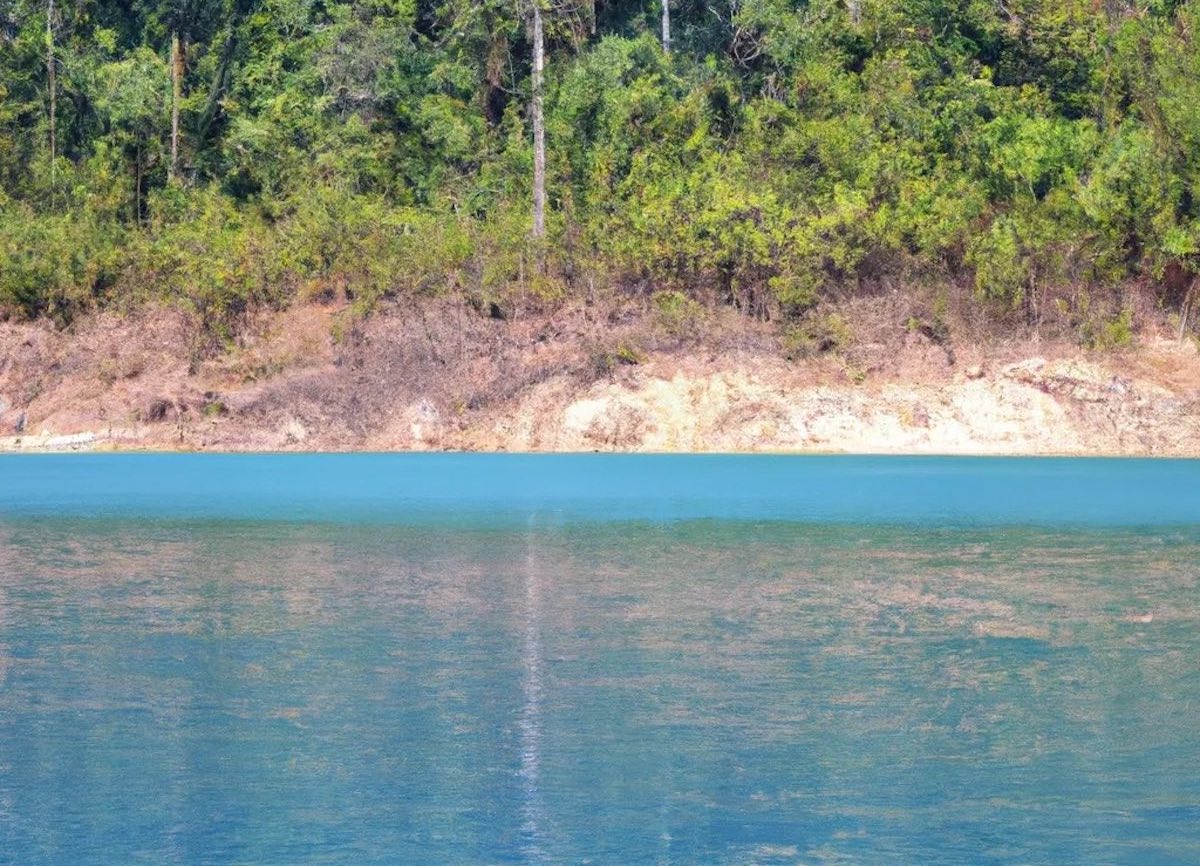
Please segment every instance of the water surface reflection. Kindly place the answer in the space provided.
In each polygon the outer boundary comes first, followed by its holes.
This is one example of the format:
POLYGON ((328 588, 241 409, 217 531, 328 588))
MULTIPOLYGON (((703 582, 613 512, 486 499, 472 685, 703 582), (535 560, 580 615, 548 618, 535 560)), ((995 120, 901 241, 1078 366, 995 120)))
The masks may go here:
POLYGON ((1196 537, 1177 531, 886 528, 731 522, 564 524, 534 520, 521 529, 182 521, 166 523, 50 518, 0 521, 0 861, 27 864, 59 862, 618 863, 1200 863, 1200 737, 1194 724, 1200 686, 1196 537))

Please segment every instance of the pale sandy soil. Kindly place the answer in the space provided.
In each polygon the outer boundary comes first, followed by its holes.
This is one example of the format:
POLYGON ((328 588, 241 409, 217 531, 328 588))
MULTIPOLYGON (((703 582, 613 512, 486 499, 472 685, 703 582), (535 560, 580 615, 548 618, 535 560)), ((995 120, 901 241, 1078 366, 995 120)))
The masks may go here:
POLYGON ((177 312, 144 312, 127 319, 103 314, 62 333, 44 324, 0 324, 0 450, 459 450, 928 453, 945 454, 1095 454, 1200 456, 1200 359, 1195 344, 1144 333, 1134 347, 1117 353, 1086 353, 1075 345, 1024 338, 984 344, 961 339, 951 351, 897 327, 876 342, 836 355, 789 362, 770 328, 717 322, 703 334, 679 340, 636 320, 591 321, 585 313, 501 323, 442 304, 354 323, 335 307, 308 306, 261 317, 234 345, 213 350, 177 312))

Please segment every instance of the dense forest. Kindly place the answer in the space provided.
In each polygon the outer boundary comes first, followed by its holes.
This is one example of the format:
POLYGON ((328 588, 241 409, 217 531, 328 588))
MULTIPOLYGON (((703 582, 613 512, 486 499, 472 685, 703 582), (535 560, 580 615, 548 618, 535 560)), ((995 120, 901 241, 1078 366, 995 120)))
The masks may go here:
POLYGON ((994 316, 1031 322, 1053 310, 1083 323, 1094 304, 1120 328, 1129 295, 1149 296, 1187 332, 1200 251, 1200 0, 305 0, 0 0, 0 315, 69 321, 83 310, 154 301, 185 305, 216 333, 228 333, 249 308, 338 297, 366 316, 381 303, 452 292, 498 316, 513 302, 550 304, 604 290, 654 297, 666 306, 727 305, 753 316, 793 320, 827 301, 888 286, 959 286, 994 316))

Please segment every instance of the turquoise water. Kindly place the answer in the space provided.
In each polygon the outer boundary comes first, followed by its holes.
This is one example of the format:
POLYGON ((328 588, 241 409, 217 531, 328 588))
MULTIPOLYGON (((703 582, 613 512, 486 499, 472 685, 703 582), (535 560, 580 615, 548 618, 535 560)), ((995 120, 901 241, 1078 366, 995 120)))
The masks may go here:
POLYGON ((1200 462, 739 457, 96 456, 0 458, 0 863, 716 864, 1198 864, 1200 847, 1200 462))

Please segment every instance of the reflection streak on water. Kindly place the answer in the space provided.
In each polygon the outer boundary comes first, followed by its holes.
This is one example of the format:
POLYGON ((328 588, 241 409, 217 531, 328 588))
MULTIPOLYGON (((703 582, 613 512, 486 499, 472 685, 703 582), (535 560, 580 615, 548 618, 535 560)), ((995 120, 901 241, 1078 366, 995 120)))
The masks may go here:
POLYGON ((545 827, 545 809, 540 785, 542 733, 543 665, 541 638, 542 585, 536 546, 537 542, 532 517, 525 538, 526 549, 523 574, 525 594, 524 627, 522 654, 522 689, 523 701, 519 723, 520 737, 520 775, 523 793, 521 830, 523 852, 530 862, 541 863, 547 859, 544 849, 545 827))

